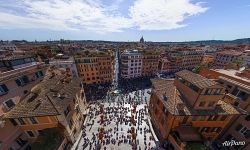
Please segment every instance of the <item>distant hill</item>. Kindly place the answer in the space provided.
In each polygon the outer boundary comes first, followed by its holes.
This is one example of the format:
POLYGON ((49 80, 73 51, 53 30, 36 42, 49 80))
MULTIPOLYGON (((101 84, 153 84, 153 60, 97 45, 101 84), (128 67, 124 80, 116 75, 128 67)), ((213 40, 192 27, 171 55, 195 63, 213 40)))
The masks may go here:
POLYGON ((225 44, 250 44, 250 38, 242 38, 244 39, 228 40, 207 40, 197 41, 193 41, 177 42, 160 42, 158 43, 173 44, 195 44, 210 45, 225 44))
MULTIPOLYGON (((210 45, 227 44, 250 44, 250 38, 241 38, 243 39, 227 40, 210 40, 192 41, 174 42, 156 42, 146 41, 146 43, 159 44, 186 44, 203 45, 210 45)), ((124 41, 111 41, 93 40, 67 40, 66 44, 67 43, 72 43, 70 42, 77 43, 136 43, 137 41, 126 42, 124 41)), ((41 44, 46 44, 57 43, 61 43, 62 41, 63 40, 57 41, 33 41, 17 40, 10 41, 15 44, 20 43, 24 43, 41 44)), ((0 41, 1 44, 4 41, 0 41)))

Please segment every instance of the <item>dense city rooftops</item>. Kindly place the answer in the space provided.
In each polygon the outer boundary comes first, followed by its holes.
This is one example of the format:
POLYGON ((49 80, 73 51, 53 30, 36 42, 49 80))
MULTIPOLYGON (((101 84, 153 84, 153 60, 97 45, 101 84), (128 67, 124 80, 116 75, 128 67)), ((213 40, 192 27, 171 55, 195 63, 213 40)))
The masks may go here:
POLYGON ((132 49, 128 49, 126 50, 121 54, 126 55, 141 55, 139 54, 148 55, 160 55, 160 52, 159 51, 151 50, 147 50, 149 49, 143 50, 132 49))
POLYGON ((111 56, 109 52, 105 51, 91 50, 86 50, 80 53, 77 53, 75 56, 75 58, 88 57, 104 57, 111 56))
POLYGON ((3 60, 14 60, 21 59, 30 58, 34 58, 34 56, 30 55, 13 55, 5 57, 4 58, 0 60, 0 61, 3 60))
POLYGON ((185 98, 181 93, 176 87, 174 84, 174 80, 168 79, 153 79, 151 80, 153 87, 153 92, 158 98, 158 99, 162 101, 164 105, 171 114, 183 116, 182 115, 202 116, 213 115, 225 115, 236 114, 245 113, 241 110, 239 110, 235 108, 229 104, 226 103, 221 100, 216 105, 215 109, 207 111, 208 110, 198 110, 193 108, 187 103, 185 98), (181 107, 183 109, 177 109, 181 107))
POLYGON ((177 76, 182 78, 193 84, 199 88, 201 89, 212 86, 218 84, 218 83, 212 80, 206 78, 198 74, 196 74, 190 71, 186 70, 183 70, 176 73, 177 76))
POLYGON ((12 110, 5 114, 5 118, 16 118, 25 117, 40 116, 44 116, 57 115, 62 114, 65 109, 69 104, 75 97, 76 96, 76 92, 79 92, 81 88, 80 84, 81 80, 77 78, 74 78, 69 74, 63 71, 50 69, 46 74, 46 75, 43 81, 32 88, 31 92, 21 100, 21 102, 16 105, 12 110))
POLYGON ((240 52, 233 50, 225 50, 227 51, 221 51, 216 53, 218 54, 227 55, 234 56, 238 56, 242 54, 242 52, 240 52))

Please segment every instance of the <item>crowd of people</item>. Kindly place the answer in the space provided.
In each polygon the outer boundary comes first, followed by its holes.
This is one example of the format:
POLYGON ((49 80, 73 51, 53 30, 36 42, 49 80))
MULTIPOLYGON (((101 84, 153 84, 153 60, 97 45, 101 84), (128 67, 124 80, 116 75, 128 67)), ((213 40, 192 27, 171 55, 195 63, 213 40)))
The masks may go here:
POLYGON ((83 149, 95 150, 96 149, 105 149, 103 150, 115 149, 121 147, 126 148, 129 144, 133 150, 150 150, 155 149, 154 139, 151 132, 147 118, 148 113, 148 109, 146 104, 147 100, 145 95, 146 95, 147 90, 140 90, 133 92, 133 94, 121 94, 118 96, 113 95, 109 95, 106 99, 100 101, 94 102, 89 106, 89 111, 87 123, 83 130, 83 140, 82 145, 83 149))

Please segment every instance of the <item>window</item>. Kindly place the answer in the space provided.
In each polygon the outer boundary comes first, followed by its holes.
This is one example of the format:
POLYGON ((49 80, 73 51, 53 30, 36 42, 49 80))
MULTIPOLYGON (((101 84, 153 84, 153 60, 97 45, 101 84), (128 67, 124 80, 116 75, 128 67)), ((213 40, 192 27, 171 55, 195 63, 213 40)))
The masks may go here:
POLYGON ((73 132, 75 136, 76 132, 76 127, 73 132))
POLYGON ((243 127, 239 130, 239 134, 240 133, 245 136, 248 134, 249 130, 245 127, 241 126, 243 127))
POLYGON ((210 121, 216 121, 218 118, 218 116, 211 116, 207 119, 210 121))
POLYGON ((34 135, 32 131, 26 131, 26 132, 30 137, 34 137, 34 135))
POLYGON ((5 100, 4 105, 8 108, 6 109, 10 109, 14 107, 15 105, 15 104, 12 99, 10 99, 6 101, 5 100))
POLYGON ((43 73, 42 71, 39 71, 35 73, 36 77, 39 78, 45 75, 43 73))
POLYGON ((207 132, 208 130, 208 128, 207 127, 203 127, 201 130, 201 132, 207 132))
POLYGON ((216 89, 214 93, 215 94, 219 95, 220 94, 222 89, 216 89))
POLYGON ((73 123, 71 118, 69 121, 69 128, 72 129, 73 123))
POLYGON ((242 100, 244 101, 248 98, 249 94, 245 93, 247 92, 240 91, 237 96, 238 97, 242 100))
POLYGON ((22 77, 15 80, 15 81, 18 86, 23 86, 29 82, 29 80, 27 76, 25 75, 23 76, 22 77))
POLYGON ((160 100, 157 99, 157 105, 159 105, 160 104, 160 100))
POLYGON ((250 121, 250 115, 247 115, 245 118, 246 121, 250 121))
POLYGON ((31 117, 29 118, 32 124, 37 124, 38 123, 36 119, 34 118, 36 117, 31 117))
POLYGON ((39 135, 44 135, 44 131, 42 130, 38 130, 39 135))
POLYGON ((78 105, 76 108, 76 113, 78 114, 80 111, 80 109, 78 105))
POLYGON ((64 115, 67 116, 70 111, 70 106, 68 106, 64 112, 64 115))
POLYGON ((233 106, 234 105, 235 106, 239 106, 239 103, 238 102, 234 102, 233 106))
POLYGON ((200 89, 196 86, 192 84, 190 84, 189 87, 196 92, 200 91, 198 90, 200 89))
POLYGON ((14 119, 10 119, 10 121, 14 126, 18 125, 16 121, 14 119))
POLYGON ((205 101, 201 101, 203 102, 200 102, 199 107, 201 107, 205 106, 206 102, 205 101))
POLYGON ((231 85, 227 85, 227 89, 231 89, 233 87, 231 85))
POLYGON ((182 124, 186 124, 188 120, 188 116, 185 116, 182 121, 182 124))
POLYGON ((22 118, 18 118, 18 120, 21 125, 25 125, 26 124, 24 120, 22 118))
POLYGON ((9 91, 6 85, 5 84, 1 84, 0 87, 0 95, 4 95, 5 94, 9 91))
POLYGON ((205 93, 207 95, 211 95, 212 93, 212 89, 207 89, 205 93))
POLYGON ((168 112, 168 110, 164 107, 163 111, 166 116, 167 116, 168 112))

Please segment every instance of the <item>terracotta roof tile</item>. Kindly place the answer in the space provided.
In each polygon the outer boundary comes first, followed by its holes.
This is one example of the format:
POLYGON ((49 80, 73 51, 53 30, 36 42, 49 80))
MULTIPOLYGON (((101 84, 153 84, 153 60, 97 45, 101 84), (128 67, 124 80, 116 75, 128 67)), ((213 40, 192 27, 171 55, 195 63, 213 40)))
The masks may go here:
POLYGON ((199 88, 201 89, 205 88, 218 84, 218 83, 212 80, 206 78, 198 74, 196 74, 190 71, 186 70, 183 70, 178 72, 177 71, 176 75, 193 84, 199 88))
POLYGON ((54 78, 49 78, 47 74, 44 80, 34 87, 33 88, 31 92, 24 98, 15 107, 5 114, 5 118, 18 118, 22 117, 43 116, 58 115, 63 113, 65 109, 73 99, 77 95, 75 94, 81 90, 81 89, 80 85, 81 81, 79 78, 65 77, 65 75, 61 74, 55 74, 54 78), (61 82, 66 80, 63 79, 68 79, 69 82, 61 82), (58 94, 62 95, 60 96, 62 97, 58 97, 58 94))

